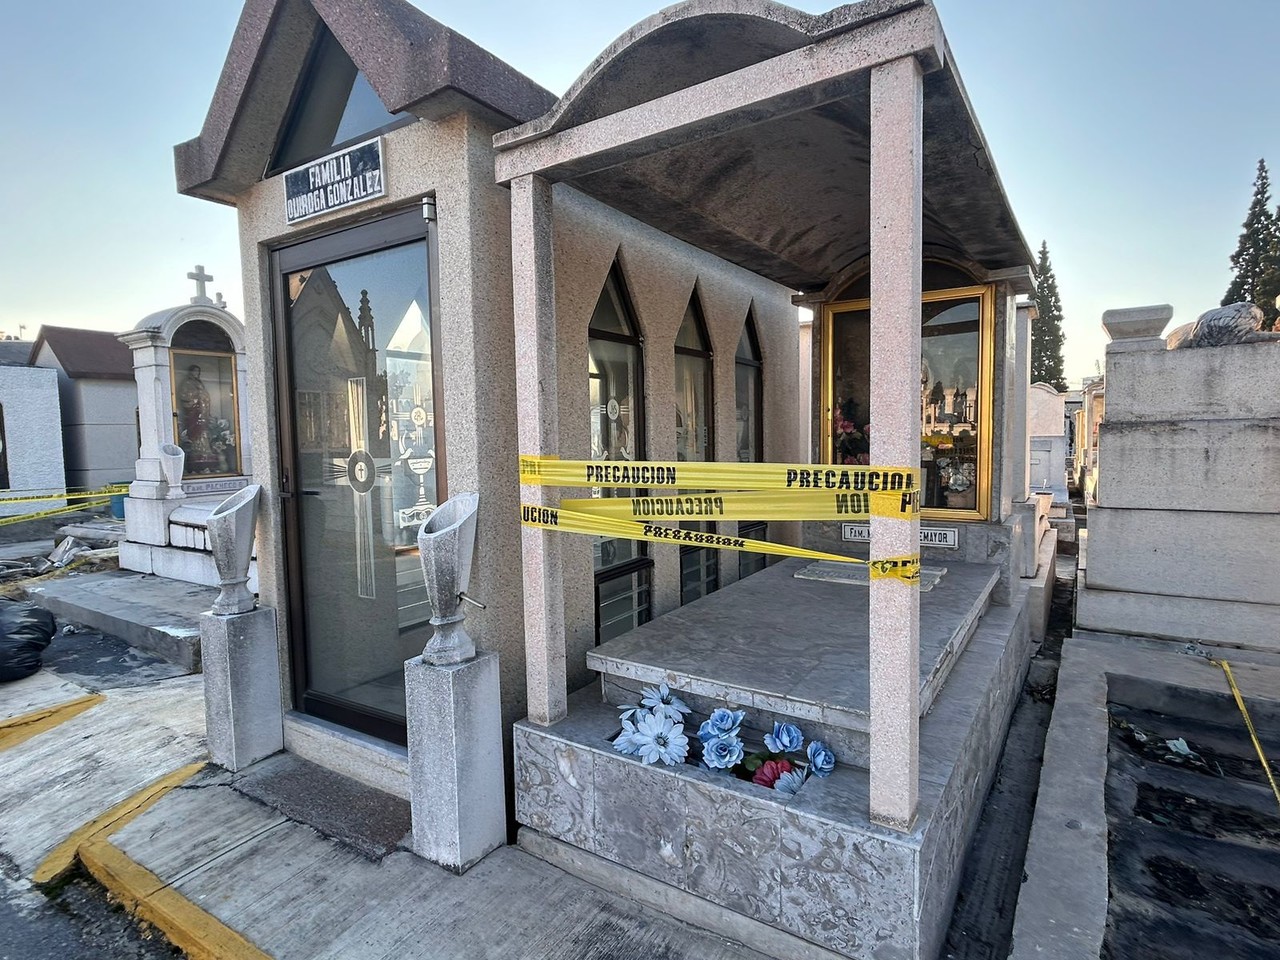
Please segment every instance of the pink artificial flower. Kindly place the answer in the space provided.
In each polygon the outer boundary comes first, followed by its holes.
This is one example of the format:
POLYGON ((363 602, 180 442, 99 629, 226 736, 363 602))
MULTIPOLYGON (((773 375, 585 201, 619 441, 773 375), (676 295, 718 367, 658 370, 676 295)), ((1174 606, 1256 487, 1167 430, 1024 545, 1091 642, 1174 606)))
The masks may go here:
POLYGON ((785 759, 767 760, 757 770, 752 778, 752 782, 767 788, 773 788, 778 778, 783 774, 791 771, 793 767, 791 763, 785 759))

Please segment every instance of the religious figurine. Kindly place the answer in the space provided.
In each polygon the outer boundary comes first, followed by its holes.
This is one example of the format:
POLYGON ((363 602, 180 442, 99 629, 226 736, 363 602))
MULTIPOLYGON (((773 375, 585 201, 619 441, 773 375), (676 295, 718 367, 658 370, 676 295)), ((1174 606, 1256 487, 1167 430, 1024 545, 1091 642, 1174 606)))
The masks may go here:
POLYGON ((201 368, 191 363, 177 391, 177 400, 181 410, 181 433, 193 472, 206 473, 218 469, 219 459, 213 449, 208 435, 212 405, 210 396, 201 379, 201 368))

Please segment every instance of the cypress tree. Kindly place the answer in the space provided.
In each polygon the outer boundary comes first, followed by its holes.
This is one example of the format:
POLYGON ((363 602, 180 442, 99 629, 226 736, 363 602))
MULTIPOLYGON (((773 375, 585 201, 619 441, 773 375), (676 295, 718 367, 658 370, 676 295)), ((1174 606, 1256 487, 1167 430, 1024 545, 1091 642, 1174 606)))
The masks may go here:
POLYGON ((1236 250, 1230 258, 1234 276, 1222 301, 1223 306, 1238 302, 1253 302, 1260 306, 1269 318, 1275 315, 1275 298, 1280 292, 1280 229, 1277 224, 1277 215, 1271 211, 1269 174, 1264 159, 1259 159, 1253 194, 1236 250))
POLYGON ((1039 316, 1033 324, 1031 351, 1031 381, 1048 383, 1060 390, 1066 389, 1062 351, 1064 341, 1062 307, 1055 275, 1051 264, 1046 242, 1042 242, 1037 265, 1038 284, 1035 300, 1039 316))

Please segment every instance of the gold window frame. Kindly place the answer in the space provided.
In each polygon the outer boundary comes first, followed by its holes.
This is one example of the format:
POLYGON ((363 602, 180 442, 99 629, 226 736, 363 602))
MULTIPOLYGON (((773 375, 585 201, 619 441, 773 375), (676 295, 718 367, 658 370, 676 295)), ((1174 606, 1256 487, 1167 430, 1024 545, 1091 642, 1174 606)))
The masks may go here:
POLYGON ((231 472, 193 475, 183 479, 198 480, 243 476, 242 440, 240 429, 240 399, 238 393, 238 363, 236 354, 227 352, 184 348, 170 346, 169 350, 170 376, 171 413, 173 436, 173 443, 177 446, 179 435, 179 421, 177 392, 178 388, 178 373, 174 360, 175 354, 212 357, 220 359, 229 359, 231 363, 231 390, 232 402, 235 413, 234 423, 231 424, 235 438, 235 462, 231 472))
MULTIPOLYGON (((980 382, 978 419, 981 430, 979 434, 976 507, 972 509, 921 507, 921 519, 943 521, 986 521, 991 513, 992 465, 994 441, 994 388, 995 287, 987 284, 923 292, 922 303, 980 297, 979 370, 980 382)), ((835 313, 856 310, 869 310, 872 304, 869 298, 824 303, 821 318, 821 401, 819 462, 832 464, 832 432, 834 407, 833 388, 833 322, 835 313)))

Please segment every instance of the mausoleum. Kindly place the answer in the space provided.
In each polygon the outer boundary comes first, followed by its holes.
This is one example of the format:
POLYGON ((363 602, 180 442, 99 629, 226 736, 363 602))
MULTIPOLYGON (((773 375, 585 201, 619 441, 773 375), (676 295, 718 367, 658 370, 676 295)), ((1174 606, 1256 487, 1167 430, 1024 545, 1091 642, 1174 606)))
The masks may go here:
MULTIPOLYGON (((422 724, 404 674, 433 635, 415 535, 449 496, 477 493, 467 629, 485 656, 498 655, 505 751, 521 844, 541 857, 782 957, 820 948, 850 957, 935 955, 1026 662, 1037 609, 1052 578, 1052 537, 1028 485, 1029 316, 1014 299, 1033 290, 1031 262, 931 2, 870 0, 811 16, 765 0, 692 0, 644 19, 601 53, 561 99, 401 0, 248 0, 201 136, 176 148, 180 190, 239 208, 245 285, 246 400, 262 509, 257 541, 260 604, 277 612, 284 747, 398 795, 418 794, 404 744, 422 724), (572 461, 791 465, 812 489, 866 483, 870 464, 909 480, 900 515, 805 522, 762 508, 759 518, 701 519, 685 531, 787 545, 863 563, 784 559, 614 535, 580 536, 520 524, 521 515, 556 519, 562 499, 622 493, 602 476, 567 490, 519 482, 530 456, 572 461), (789 795, 691 764, 646 764, 615 749, 620 709, 665 682, 702 718, 718 708, 747 711, 750 732, 794 722, 836 751, 838 766, 789 795), (800 383, 799 305, 814 310, 808 383, 800 383)), ((452 746, 485 754, 494 746, 461 740, 452 746)))
POLYGON ((151 314, 117 339, 131 351, 137 394, 139 453, 125 506, 126 538, 120 545, 121 568, 204 585, 218 584, 206 531, 206 517, 228 495, 248 484, 252 471, 246 396, 246 356, 243 325, 218 302, 206 296, 206 283, 213 279, 199 266, 188 276, 197 283, 197 293, 188 303, 151 314))

